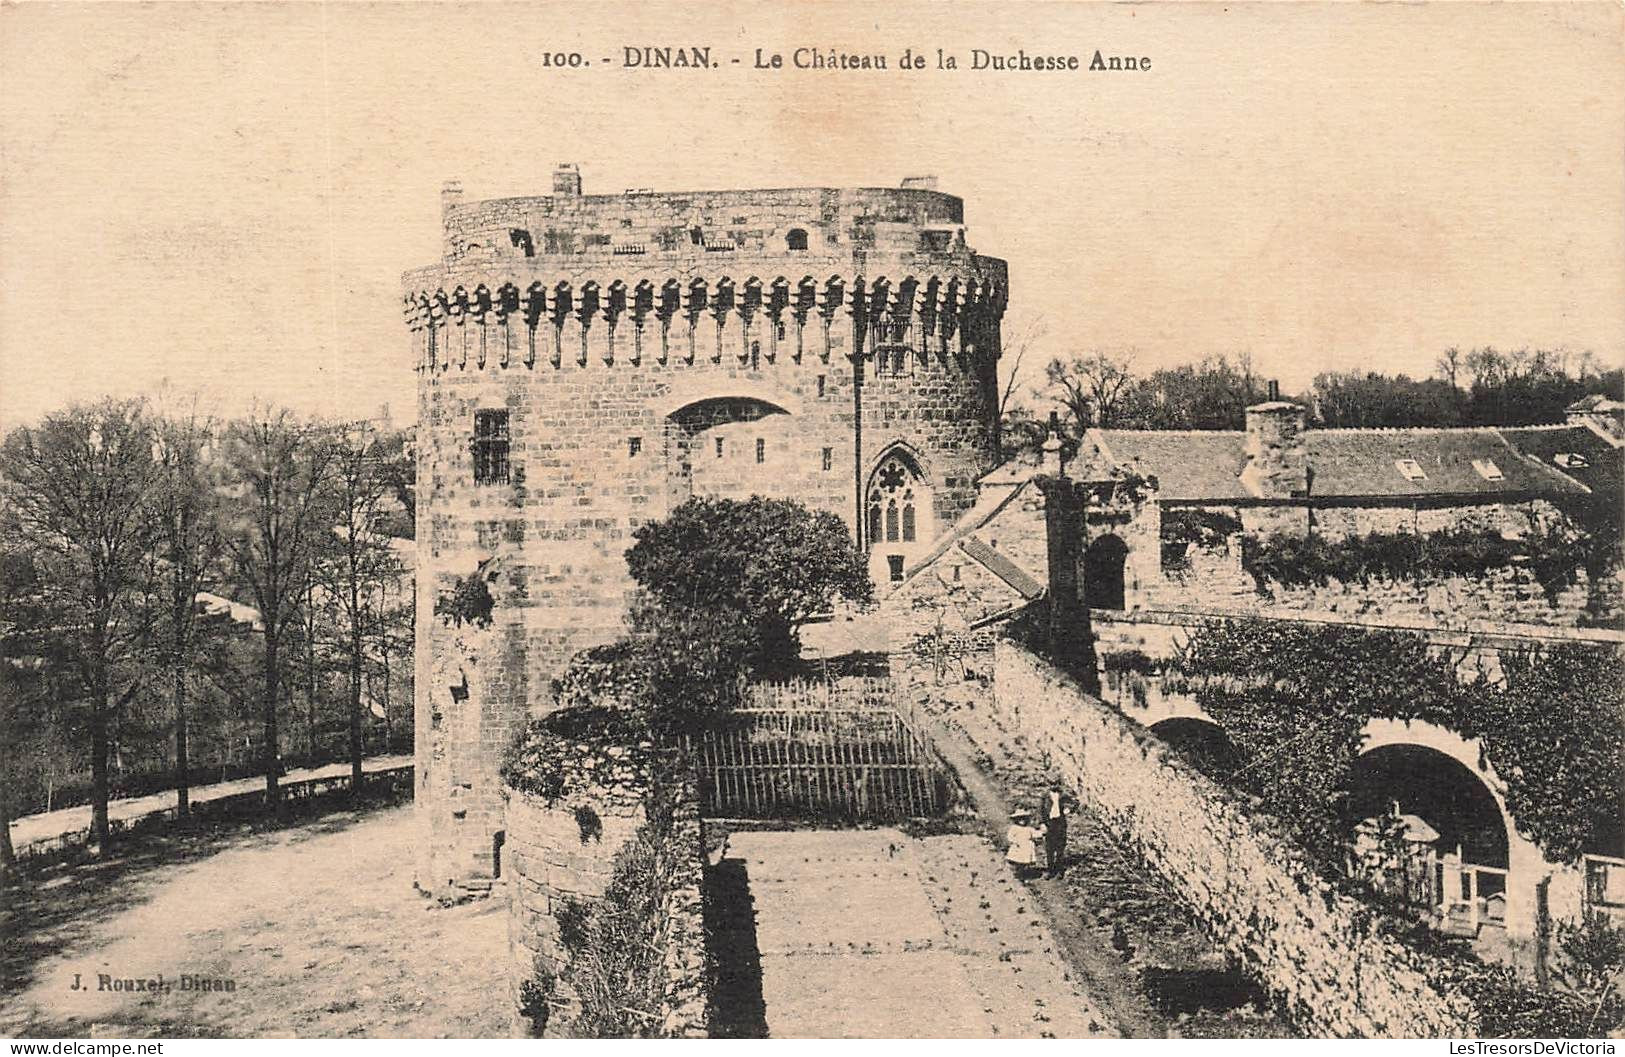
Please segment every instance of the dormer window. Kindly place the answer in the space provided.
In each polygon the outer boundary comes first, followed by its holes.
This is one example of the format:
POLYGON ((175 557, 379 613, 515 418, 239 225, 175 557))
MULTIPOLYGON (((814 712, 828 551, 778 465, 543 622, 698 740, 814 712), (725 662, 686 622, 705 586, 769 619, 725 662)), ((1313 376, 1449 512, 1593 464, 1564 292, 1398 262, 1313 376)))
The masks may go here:
POLYGON ((1394 462, 1395 469, 1409 481, 1415 482, 1426 480, 1427 476, 1420 465, 1413 459, 1399 459, 1394 462))
POLYGON ((1487 481, 1501 481, 1505 479, 1502 472, 1494 462, 1488 459, 1474 459, 1472 464, 1476 472, 1487 481))
POLYGON ((1591 464, 1585 457, 1577 453, 1564 452, 1555 454, 1553 458, 1554 465, 1566 469, 1581 469, 1586 468, 1591 464))

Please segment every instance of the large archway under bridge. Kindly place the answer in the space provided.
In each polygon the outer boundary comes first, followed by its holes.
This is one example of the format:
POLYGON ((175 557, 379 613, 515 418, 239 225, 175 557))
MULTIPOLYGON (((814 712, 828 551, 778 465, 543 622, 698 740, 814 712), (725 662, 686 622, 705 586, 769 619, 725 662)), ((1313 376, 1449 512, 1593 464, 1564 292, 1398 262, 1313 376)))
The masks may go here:
POLYGON ((1390 813, 1396 800, 1402 813, 1417 816, 1438 832, 1434 847, 1451 874, 1437 879, 1444 896, 1469 922, 1499 928, 1516 944, 1532 939, 1536 931, 1537 891, 1550 877, 1575 873, 1548 862, 1538 847, 1520 832, 1506 805, 1504 783, 1491 765, 1480 742, 1423 720, 1372 719, 1362 728, 1360 752, 1351 774, 1350 793, 1368 808, 1377 810, 1382 796, 1390 813))
MULTIPOLYGON (((1402 815, 1414 815, 1439 834, 1427 842, 1452 875, 1447 878, 1436 869, 1431 887, 1454 901, 1457 916, 1478 928, 1504 929, 1504 939, 1520 952, 1535 936, 1541 887, 1546 884, 1550 908, 1580 901, 1581 871, 1548 862, 1538 846, 1519 830, 1506 805, 1505 787, 1479 742, 1427 721, 1377 718, 1362 727, 1359 752, 1351 772, 1351 824, 1392 810, 1397 800, 1402 815)), ((1143 705, 1119 704, 1127 715, 1179 747, 1203 753, 1229 743, 1220 724, 1187 695, 1154 694, 1143 705)), ((1207 755, 1197 766, 1222 765, 1223 756, 1207 755)))

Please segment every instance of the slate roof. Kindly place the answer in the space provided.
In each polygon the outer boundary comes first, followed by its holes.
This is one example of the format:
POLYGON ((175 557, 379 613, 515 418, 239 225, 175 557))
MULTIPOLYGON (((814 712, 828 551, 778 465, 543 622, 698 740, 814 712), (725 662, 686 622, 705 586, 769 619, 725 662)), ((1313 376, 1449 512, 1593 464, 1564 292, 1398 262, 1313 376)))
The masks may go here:
POLYGON ((1561 474, 1521 458, 1496 429, 1306 430, 1303 435, 1310 472, 1310 497, 1396 497, 1429 496, 1491 497, 1508 494, 1581 494, 1574 481, 1561 474), (1408 459, 1418 463, 1426 478, 1411 481, 1395 467, 1395 462, 1408 459), (1489 480, 1474 467, 1475 460, 1500 470, 1502 480, 1489 480))
POLYGON ((1243 433, 1219 431, 1154 431, 1093 429, 1090 434, 1109 461, 1140 474, 1157 478, 1157 499, 1165 501, 1246 499, 1250 496, 1238 477, 1245 463, 1243 433))
MULTIPOLYGON (((1533 494, 1581 494, 1576 481, 1550 468, 1526 461, 1495 429, 1417 429, 1305 430, 1301 435, 1310 472, 1309 498, 1369 499, 1456 497, 1466 500, 1533 494), (1415 461, 1424 477, 1410 480, 1395 464, 1404 460, 1415 461), (1489 479, 1474 467, 1475 460, 1500 472, 1500 480, 1489 479)), ((1239 478, 1245 463, 1245 433, 1237 431, 1153 431, 1093 430, 1090 435, 1114 463, 1156 478, 1160 501, 1243 501, 1252 497, 1239 478)))
POLYGON ((1005 509, 1031 485, 1031 476, 1018 481, 1012 488, 981 493, 974 505, 946 532, 937 539, 930 550, 907 571, 903 584, 912 580, 917 573, 931 565, 954 545, 985 525, 1005 509))
POLYGON ((1507 442, 1526 456, 1573 479, 1601 497, 1619 497, 1625 490, 1625 450, 1613 446, 1585 425, 1557 425, 1500 429, 1507 442), (1587 465, 1577 467, 1570 458, 1563 461, 1570 465, 1559 465, 1558 457, 1578 455, 1587 465))
POLYGON ((1045 585, 1012 562, 1008 557, 974 536, 959 541, 959 549, 1029 601, 1038 597, 1045 592, 1045 585))

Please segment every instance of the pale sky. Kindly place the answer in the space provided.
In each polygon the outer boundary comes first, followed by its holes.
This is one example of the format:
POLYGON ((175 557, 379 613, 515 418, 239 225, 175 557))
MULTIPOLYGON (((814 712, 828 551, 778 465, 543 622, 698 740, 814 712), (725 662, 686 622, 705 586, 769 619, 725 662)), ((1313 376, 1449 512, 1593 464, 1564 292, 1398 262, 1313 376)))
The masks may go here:
POLYGON ((400 272, 437 259, 440 184, 459 178, 469 199, 546 193, 555 162, 579 162, 588 193, 777 186, 889 186, 920 173, 964 199, 970 244, 1010 262, 1010 332, 1041 315, 1045 355, 1133 347, 1144 369, 1242 349, 1291 390, 1324 368, 1427 372, 1445 346, 1559 346, 1625 362, 1625 14, 1620 4, 1123 5, 971 4, 380 6, 337 3, 294 5, 5 5, 0 17, 0 426, 29 420, 78 398, 147 392, 167 378, 234 412, 257 396, 326 415, 370 413, 387 400, 400 421, 416 415, 400 304, 400 272), (895 56, 944 48, 968 66, 970 51, 1150 55, 1148 73, 899 72, 895 56), (711 46, 719 70, 544 69, 544 50, 618 58, 625 44, 711 46), (887 55, 885 73, 752 70, 754 49, 788 53, 799 45, 887 55))

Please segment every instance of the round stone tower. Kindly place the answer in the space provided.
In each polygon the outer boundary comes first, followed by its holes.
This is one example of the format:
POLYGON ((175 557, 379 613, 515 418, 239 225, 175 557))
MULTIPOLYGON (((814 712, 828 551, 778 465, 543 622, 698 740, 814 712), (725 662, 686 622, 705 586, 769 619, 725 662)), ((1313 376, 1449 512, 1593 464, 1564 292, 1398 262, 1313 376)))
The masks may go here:
POLYGON ((443 260, 405 275, 405 312, 418 379, 417 804, 426 826, 417 879, 432 893, 488 879, 499 862, 501 803, 496 771, 515 726, 550 706, 549 683, 571 652, 620 635, 629 580, 623 557, 634 530, 691 497, 788 497, 844 517, 882 586, 914 561, 974 501, 974 482, 997 458, 997 363, 1006 290, 1005 262, 975 254, 966 244, 962 202, 919 177, 892 189, 797 189, 584 195, 577 168, 558 170, 548 196, 465 202, 455 183, 442 192, 443 260), (473 635, 445 627, 434 615, 435 601, 476 569, 488 576, 497 604, 493 628, 473 635))

